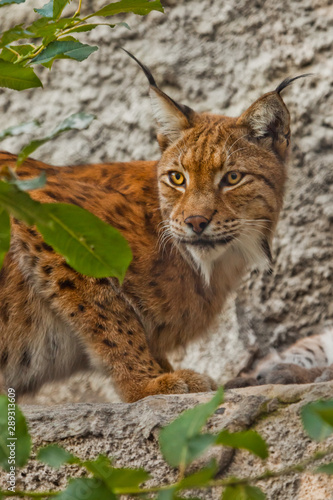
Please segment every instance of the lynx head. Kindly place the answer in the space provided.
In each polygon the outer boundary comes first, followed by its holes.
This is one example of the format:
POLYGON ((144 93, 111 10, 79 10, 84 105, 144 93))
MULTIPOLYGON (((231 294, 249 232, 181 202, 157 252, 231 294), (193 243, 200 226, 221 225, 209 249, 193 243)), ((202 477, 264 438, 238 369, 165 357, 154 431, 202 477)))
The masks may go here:
POLYGON ((236 253, 249 265, 262 263, 267 264, 271 259, 271 241, 282 205, 286 173, 286 163, 290 142, 289 113, 280 95, 281 91, 295 79, 286 79, 275 90, 264 95, 256 101, 238 118, 230 118, 225 116, 205 113, 197 113, 188 107, 177 103, 158 88, 149 70, 130 54, 141 66, 149 81, 153 109, 158 126, 158 139, 162 153, 158 166, 158 186, 165 239, 169 237, 182 253, 186 255, 201 272, 209 284, 212 269, 218 261, 236 253))

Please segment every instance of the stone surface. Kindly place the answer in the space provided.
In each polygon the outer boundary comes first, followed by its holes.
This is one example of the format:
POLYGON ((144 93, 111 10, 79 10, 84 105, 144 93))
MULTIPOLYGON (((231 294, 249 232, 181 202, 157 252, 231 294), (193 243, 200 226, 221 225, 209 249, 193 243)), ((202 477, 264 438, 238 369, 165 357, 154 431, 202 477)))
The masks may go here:
MULTIPOLYGON (((168 484, 177 479, 177 471, 167 466, 160 453, 158 445, 158 435, 161 428, 178 416, 181 411, 207 401, 213 396, 209 393, 150 397, 133 404, 116 403, 112 404, 73 404, 45 407, 24 405, 22 409, 27 417, 34 444, 34 451, 42 445, 57 443, 84 459, 94 459, 100 452, 114 458, 114 466, 143 467, 153 475, 149 485, 168 484)), ((225 428, 231 431, 254 429, 260 433, 269 446, 269 458, 264 462, 245 451, 237 451, 234 455, 229 448, 215 448, 191 467, 192 472, 202 465, 213 455, 219 463, 219 477, 255 477, 267 469, 277 471, 300 462, 319 450, 332 450, 323 461, 333 461, 333 436, 320 444, 311 441, 303 430, 300 417, 300 410, 308 402, 331 397, 333 389, 333 381, 320 384, 291 386, 265 386, 227 391, 225 401, 209 421, 206 430, 215 433, 225 428)), ((333 480, 331 476, 307 473, 295 473, 263 481, 258 484, 265 492, 268 500, 333 500, 333 480)), ((36 490, 56 490, 65 487, 67 476, 82 477, 82 471, 75 466, 63 467, 57 470, 44 466, 33 459, 18 475, 17 484, 20 488, 36 490)), ((219 488, 199 493, 200 499, 217 500, 222 493, 219 488)), ((0 483, 3 487, 7 478, 3 477, 0 483)))
MULTIPOLYGON (((333 136, 332 114, 333 104, 333 7, 331 0, 257 0, 231 0, 227 2, 208 0, 164 1, 166 14, 153 13, 146 17, 127 16, 131 31, 120 28, 111 31, 106 25, 88 35, 80 34, 80 39, 101 47, 88 60, 78 63, 68 60, 57 61, 52 70, 37 69, 45 88, 20 93, 0 89, 0 108, 2 128, 35 118, 43 121, 43 131, 47 131, 70 113, 81 111, 96 113, 97 118, 88 130, 77 133, 71 132, 44 146, 35 153, 36 157, 51 163, 60 164, 113 160, 150 159, 159 157, 154 125, 147 92, 147 82, 138 67, 117 47, 124 46, 150 67, 161 88, 178 100, 200 111, 207 110, 236 116, 263 93, 273 89, 287 76, 311 72, 315 75, 298 81, 283 93, 292 117, 293 149, 284 208, 274 245, 274 268, 272 274, 251 272, 221 320, 220 327, 210 338, 175 355, 176 364, 208 372, 221 382, 235 375, 247 360, 250 345, 259 346, 263 355, 271 346, 280 347, 288 345, 302 336, 320 332, 326 324, 333 324, 332 292, 333 270, 332 220, 333 192, 332 144, 333 136)), ((105 401, 111 397, 94 379, 75 377, 72 385, 50 386, 35 401, 50 403, 62 400, 105 401)), ((1 8, 1 30, 32 19, 31 7, 45 2, 28 0, 26 4, 1 8)), ((26 137, 4 140, 2 147, 16 153, 26 141, 26 137)), ((86 9, 94 2, 87 2, 86 9)))

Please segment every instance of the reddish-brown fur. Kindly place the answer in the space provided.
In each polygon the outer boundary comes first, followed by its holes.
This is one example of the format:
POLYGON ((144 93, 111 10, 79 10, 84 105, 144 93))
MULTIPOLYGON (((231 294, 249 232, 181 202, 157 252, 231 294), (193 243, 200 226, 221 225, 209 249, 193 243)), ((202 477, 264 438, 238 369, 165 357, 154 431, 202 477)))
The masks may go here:
MULTIPOLYGON (((69 267, 63 258, 44 243, 39 233, 17 220, 13 220, 11 248, 0 274, 0 365, 5 385, 14 387, 19 393, 37 390, 47 380, 61 378, 89 366, 98 367, 111 377, 125 401, 134 401, 150 394, 191 392, 211 390, 216 385, 209 377, 187 370, 173 371, 165 356, 173 349, 205 334, 217 317, 230 291, 235 288, 248 266, 268 259, 271 240, 282 204, 285 176, 285 164, 289 142, 289 114, 278 92, 267 93, 237 119, 183 110, 153 85, 151 91, 160 130, 161 160, 157 162, 141 161, 56 168, 31 159, 27 160, 18 171, 22 178, 34 177, 44 169, 48 175, 45 188, 31 192, 32 197, 43 202, 65 202, 80 205, 120 230, 129 242, 134 257, 121 287, 115 278, 95 279, 81 275, 69 267), (172 171, 180 172, 187 179, 185 186, 174 186, 169 179, 172 171), (225 185, 227 172, 238 172, 243 176, 238 185, 225 185), (199 221, 209 221, 202 234, 199 225, 199 221)), ((0 165, 15 166, 16 157, 4 152, 0 154, 0 165)))

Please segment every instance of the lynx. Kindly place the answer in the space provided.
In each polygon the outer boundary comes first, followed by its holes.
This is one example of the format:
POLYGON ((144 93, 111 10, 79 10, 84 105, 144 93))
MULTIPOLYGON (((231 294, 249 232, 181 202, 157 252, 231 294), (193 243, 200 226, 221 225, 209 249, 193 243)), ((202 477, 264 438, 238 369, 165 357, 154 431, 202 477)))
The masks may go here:
MULTIPOLYGON (((148 78, 153 109, 157 122, 161 157, 159 161, 137 161, 56 168, 29 158, 18 171, 23 180, 46 171, 47 183, 44 188, 31 192, 32 197, 42 202, 66 202, 82 206, 119 230, 130 243, 133 259, 122 285, 114 278, 96 279, 79 274, 46 244, 36 230, 16 219, 12 219, 12 243, 0 274, 0 368, 4 387, 14 387, 18 395, 36 391, 46 382, 67 377, 76 371, 91 368, 100 370, 111 378, 124 401, 132 402, 149 395, 194 392, 213 390, 217 384, 207 376, 187 369, 173 371, 165 355, 174 349, 204 335, 216 319, 229 293, 233 291, 250 265, 270 265, 272 239, 282 205, 290 140, 289 113, 279 93, 295 79, 286 79, 275 90, 262 96, 237 118, 205 113, 197 113, 188 107, 177 103, 158 88, 149 70, 132 56, 138 63, 148 78)), ((16 159, 13 154, 1 152, 0 163, 14 166, 16 159)))

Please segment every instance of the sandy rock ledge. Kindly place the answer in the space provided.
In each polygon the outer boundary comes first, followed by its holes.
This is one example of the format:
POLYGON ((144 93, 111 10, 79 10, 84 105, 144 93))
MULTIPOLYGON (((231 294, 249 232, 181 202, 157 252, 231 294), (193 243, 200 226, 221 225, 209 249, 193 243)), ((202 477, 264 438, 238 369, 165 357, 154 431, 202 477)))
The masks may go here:
MULTIPOLYGON (((178 416, 181 411, 207 401, 212 397, 211 393, 150 397, 133 404, 116 403, 112 404, 71 404, 48 407, 23 405, 22 409, 27 417, 35 448, 51 443, 57 443, 83 458, 91 459, 102 453, 112 457, 116 466, 143 467, 151 473, 153 484, 166 484, 176 479, 177 472, 166 465, 159 451, 157 439, 160 428, 178 416)), ((333 445, 333 437, 320 444, 311 441, 303 431, 300 416, 301 407, 311 401, 330 398, 333 392, 333 382, 317 384, 282 386, 263 386, 227 391, 224 403, 209 421, 207 428, 208 432, 217 432, 224 428, 234 431, 250 428, 257 430, 268 443, 270 454, 265 463, 244 451, 233 453, 228 448, 217 448, 211 451, 220 463, 220 476, 256 476, 268 468, 275 471, 299 462, 320 449, 327 449, 333 445)), ((266 492, 268 500, 324 500, 333 499, 333 479, 327 475, 296 474, 272 479, 258 485, 266 492)), ((50 469, 32 459, 26 468, 19 473, 16 485, 22 489, 43 490, 64 488, 67 476, 81 477, 82 471, 73 466, 63 467, 58 470, 50 469)), ((221 491, 204 491, 199 498, 220 499, 221 491)), ((324 460, 333 461, 333 453, 324 460)))

